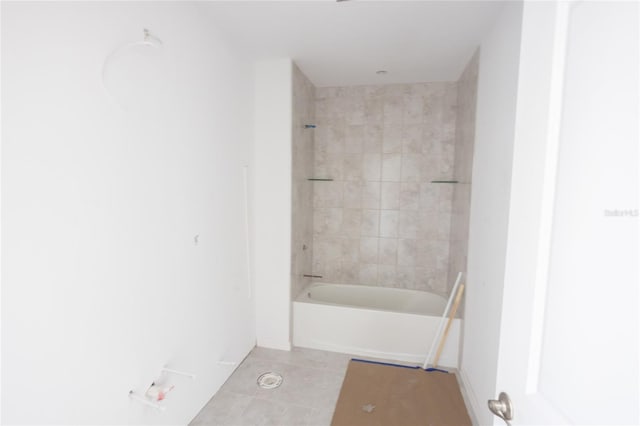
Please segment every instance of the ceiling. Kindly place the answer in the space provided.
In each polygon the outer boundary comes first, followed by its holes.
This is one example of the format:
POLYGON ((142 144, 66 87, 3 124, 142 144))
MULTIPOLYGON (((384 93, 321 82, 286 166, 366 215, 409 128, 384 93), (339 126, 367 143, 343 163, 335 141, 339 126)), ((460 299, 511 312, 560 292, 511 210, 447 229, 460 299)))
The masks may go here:
POLYGON ((286 1, 282 2, 260 1, 251 2, 239 1, 214 2, 206 3, 210 16, 219 30, 257 59, 291 57, 317 87, 457 80, 467 62, 494 21, 504 3, 499 1, 342 1, 325 0, 321 1, 286 1), (387 70, 387 75, 375 74, 379 70, 387 70))

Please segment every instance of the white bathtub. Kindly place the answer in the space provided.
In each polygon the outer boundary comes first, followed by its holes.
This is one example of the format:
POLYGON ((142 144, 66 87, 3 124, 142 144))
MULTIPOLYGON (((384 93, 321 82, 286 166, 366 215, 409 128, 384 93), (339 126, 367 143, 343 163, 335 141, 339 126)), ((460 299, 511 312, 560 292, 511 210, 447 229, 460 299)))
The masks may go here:
MULTIPOLYGON (((423 362, 437 329, 447 301, 439 295, 420 291, 355 285, 324 283, 314 283, 305 289, 293 303, 293 344, 297 346, 352 354, 419 363, 423 362)), ((457 318, 453 322, 439 364, 448 367, 457 367, 461 320, 457 318)))

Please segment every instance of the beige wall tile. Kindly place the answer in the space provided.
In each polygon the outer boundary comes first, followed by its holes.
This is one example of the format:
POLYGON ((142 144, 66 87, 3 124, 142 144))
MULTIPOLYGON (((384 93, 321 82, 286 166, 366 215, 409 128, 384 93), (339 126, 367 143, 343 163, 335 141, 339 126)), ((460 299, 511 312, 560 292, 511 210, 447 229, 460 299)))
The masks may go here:
POLYGON ((420 184, 419 205, 421 211, 429 212, 433 212, 438 211, 439 205, 439 189, 442 184, 436 184, 429 182, 424 182, 420 184))
POLYGON ((361 236, 366 237, 379 237, 379 226, 380 210, 373 210, 363 209, 362 212, 362 217, 361 236))
POLYGON ((349 181, 361 181, 363 176, 363 155, 360 153, 346 153, 341 157, 343 158, 342 167, 342 179, 349 181))
POLYGON ((381 154, 367 153, 363 154, 362 161, 362 179, 369 181, 373 181, 380 180, 381 172, 381 154))
POLYGON ((339 182, 316 182, 314 185, 314 207, 319 208, 340 208, 343 204, 343 185, 339 182))
POLYGON ((345 262, 358 262, 359 258, 360 242, 360 238, 342 238, 341 242, 342 252, 341 260, 345 262))
POLYGON ((420 216, 419 238, 434 240, 449 240, 450 232, 450 224, 451 218, 449 214, 437 212, 426 212, 420 216))
POLYGON ((396 270, 397 282, 397 286, 408 289, 415 289, 416 275, 416 271, 414 267, 410 266, 397 266, 396 270))
POLYGON ((344 149, 345 153, 357 153, 359 154, 363 152, 363 143, 365 135, 365 129, 363 125, 347 125, 344 145, 344 149))
POLYGON ((343 261, 340 266, 341 272, 341 277, 339 283, 350 284, 359 284, 359 266, 357 262, 353 262, 343 261))
POLYGON ((372 182, 363 182, 362 187, 362 207, 368 209, 380 209, 381 191, 381 184, 377 180, 372 182))
POLYGON ((309 171, 309 178, 331 178, 337 180, 341 180, 343 176, 343 172, 344 154, 340 153, 324 152, 315 152, 315 164, 313 172, 309 171))
POLYGON ((338 119, 333 119, 327 127, 327 135, 326 148, 327 152, 338 153, 344 153, 345 127, 345 121, 341 118, 336 118, 338 119))
POLYGON ((424 164, 423 159, 424 159, 423 154, 419 153, 409 153, 405 154, 402 154, 401 167, 401 182, 420 182, 422 174, 422 168, 424 164))
POLYGON ((400 182, 399 209, 404 210, 410 210, 417 211, 420 204, 420 184, 416 182, 400 182))
POLYGON ((377 125, 383 122, 383 116, 384 118, 383 109, 383 100, 377 97, 366 98, 364 105, 365 111, 365 120, 367 124, 372 125, 377 125))
POLYGON ((314 252, 314 261, 318 261, 326 265, 328 263, 338 262, 342 260, 342 237, 316 237, 314 240, 314 244, 313 248, 314 252))
MULTIPOLYGON (((470 177, 470 171, 456 170, 459 162, 471 163, 468 137, 463 140, 466 146, 458 151, 460 135, 470 135, 473 127, 467 119, 462 125, 457 116, 468 113, 468 107, 461 108, 457 83, 425 83, 317 89, 315 107, 319 127, 315 130, 314 177, 329 177, 335 179, 332 186, 314 183, 313 214, 314 252, 318 250, 318 259, 314 259, 314 267, 336 271, 327 273, 343 282, 406 288, 430 289, 445 292, 450 268, 467 260, 449 260, 450 245, 452 257, 462 244, 457 238, 466 238, 468 229, 456 223, 464 214, 457 211, 458 207, 464 210, 470 191, 456 193, 453 185, 431 184, 431 180, 452 178, 460 173, 470 177), (341 243, 340 255, 336 255, 336 238, 341 243)), ((297 162, 301 152, 294 151, 294 158, 297 162)), ((301 199, 303 192, 298 192, 297 197, 301 199)))
POLYGON ((344 209, 341 230, 342 235, 353 237, 359 237, 361 233, 362 223, 362 209, 344 209))
POLYGON ((400 187, 400 183, 396 182, 381 182, 381 209, 399 209, 400 187))
POLYGON ((384 95, 386 98, 399 97, 401 98, 402 96, 411 94, 413 85, 411 84, 392 84, 383 86, 384 90, 384 95))
POLYGON ((406 210, 399 211, 398 230, 398 236, 401 238, 415 238, 419 234, 420 224, 420 213, 416 211, 406 210))
POLYGON ((383 107, 383 117, 385 122, 400 123, 402 122, 404 110, 403 100, 402 96, 392 96, 388 97, 385 97, 383 107))
POLYGON ((359 264, 359 283, 365 285, 369 285, 373 286, 377 284, 377 280, 378 264, 359 264))
POLYGON ((382 155, 382 170, 381 181, 388 181, 399 182, 401 175, 402 156, 398 153, 387 153, 382 155))
POLYGON ((383 153, 400 153, 402 150, 402 125, 397 123, 389 122, 385 121, 383 127, 382 150, 383 153))
POLYGON ((378 263, 385 265, 397 265, 397 254, 398 240, 395 238, 381 238, 379 241, 379 252, 378 263))
POLYGON ((397 273, 395 265, 378 265, 378 278, 377 283, 379 286, 390 287, 395 287, 397 284, 397 273))
POLYGON ((423 124, 408 124, 403 127, 402 138, 402 153, 422 153, 423 149, 423 124))
POLYGON ((364 86, 363 89, 363 96, 367 99, 371 99, 382 98, 385 94, 385 86, 377 85, 373 85, 375 86, 364 86))
POLYGON ((422 96, 418 95, 410 94, 412 95, 405 95, 403 98, 404 107, 403 112, 403 121, 405 125, 410 124, 420 124, 423 122, 424 112, 424 100, 422 96))
POLYGON ((414 288, 417 290, 426 291, 431 291, 434 286, 434 274, 435 272, 426 268, 416 268, 415 271, 416 271, 414 288))
POLYGON ((329 282, 335 283, 339 283, 342 277, 342 263, 339 261, 334 261, 330 262, 322 263, 318 265, 318 270, 314 271, 313 275, 319 275, 323 277, 319 279, 314 278, 314 281, 329 282))
POLYGON ((349 97, 346 105, 348 110, 344 111, 346 119, 346 123, 349 125, 362 125, 366 123, 365 103, 364 99, 360 95, 360 97, 349 97))
POLYGON ((313 232, 317 235, 337 235, 340 231, 342 223, 343 208, 315 208, 313 212, 313 232))
POLYGON ((363 153, 381 153, 382 149, 382 141, 383 135, 382 130, 381 121, 376 121, 373 123, 368 123, 364 128, 364 133, 362 145, 362 149, 363 153))
POLYGON ((413 239, 398 239, 398 251, 397 255, 398 259, 398 265, 405 266, 414 266, 418 264, 418 259, 417 240, 413 239))
POLYGON ((364 237, 360 239, 359 258, 359 263, 364 263, 373 264, 378 263, 378 252, 379 238, 374 238, 364 237))
MULTIPOLYGON (((304 279, 303 274, 310 274, 313 268, 313 245, 314 223, 313 196, 313 184, 307 180, 314 167, 315 145, 315 135, 313 130, 304 128, 304 124, 314 124, 316 115, 315 88, 294 64, 292 89, 293 95, 294 113, 292 119, 292 156, 293 160, 292 175, 292 203, 293 209, 291 221, 292 232, 291 239, 292 244, 291 257, 291 296, 295 297, 310 281, 309 277, 304 279)), ((323 219, 330 221, 330 213, 324 212, 323 219)), ((321 223, 323 229, 328 225, 321 223)), ((324 138, 321 133, 320 138, 324 138)))
POLYGON ((344 184, 343 196, 344 204, 344 208, 362 208, 362 181, 345 181, 344 184))
POLYGON ((380 231, 379 235, 382 237, 398 237, 398 210, 380 210, 380 231))
POLYGON ((437 211, 451 215, 453 206, 453 192, 456 185, 454 184, 439 184, 438 192, 438 196, 437 211))
MULTIPOLYGON (((451 215, 448 270, 445 291, 449 292, 453 281, 459 272, 466 272, 467 258, 467 247, 470 206, 471 176, 475 130, 475 114, 478 68, 478 51, 469 62, 458 81, 455 97, 456 110, 453 158, 452 175, 462 183, 453 186, 452 203, 452 211, 456 213, 451 215)), ((447 101, 450 105, 453 101, 453 90, 448 94, 447 101)), ((450 161, 451 152, 444 152, 445 161, 450 161)), ((445 137, 449 135, 449 126, 445 131, 445 137)), ((450 121, 449 115, 446 121, 450 121)))

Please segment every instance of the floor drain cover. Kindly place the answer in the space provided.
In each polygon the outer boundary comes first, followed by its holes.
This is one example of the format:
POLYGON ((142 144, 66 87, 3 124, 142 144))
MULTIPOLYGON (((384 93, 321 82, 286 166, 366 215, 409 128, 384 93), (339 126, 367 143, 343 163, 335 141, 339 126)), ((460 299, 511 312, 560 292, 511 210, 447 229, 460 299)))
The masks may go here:
POLYGON ((276 388, 280 386, 283 380, 283 378, 280 374, 272 372, 264 373, 258 377, 257 382, 258 386, 264 389, 272 389, 276 388))

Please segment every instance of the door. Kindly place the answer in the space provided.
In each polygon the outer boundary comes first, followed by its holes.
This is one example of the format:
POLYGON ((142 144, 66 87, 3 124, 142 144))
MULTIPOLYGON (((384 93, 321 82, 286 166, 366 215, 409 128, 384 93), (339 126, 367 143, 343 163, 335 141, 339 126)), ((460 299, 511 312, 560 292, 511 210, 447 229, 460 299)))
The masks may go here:
MULTIPOLYGON (((584 2, 571 3, 527 2, 524 7, 514 156, 496 393, 506 391, 514 404, 513 424, 639 424, 638 313, 638 207, 638 151, 639 5, 635 2, 584 2)), ((496 416, 494 424, 504 424, 496 416)))

